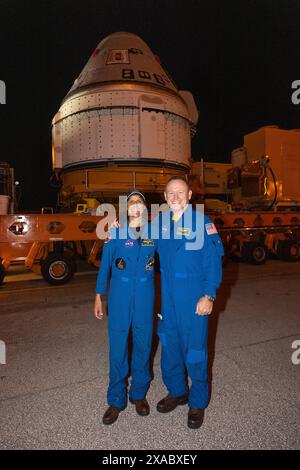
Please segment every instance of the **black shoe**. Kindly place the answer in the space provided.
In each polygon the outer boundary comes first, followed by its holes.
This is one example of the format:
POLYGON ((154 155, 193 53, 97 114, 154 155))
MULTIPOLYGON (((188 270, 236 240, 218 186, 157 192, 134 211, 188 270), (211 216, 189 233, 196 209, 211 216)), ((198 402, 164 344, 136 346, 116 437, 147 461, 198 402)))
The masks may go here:
POLYGON ((103 424, 108 425, 113 424, 118 418, 119 414, 122 410, 113 406, 110 406, 106 411, 104 415, 103 416, 103 424))
POLYGON ((173 397, 170 395, 167 396, 157 403, 157 411, 163 413, 167 413, 174 410, 178 405, 184 405, 188 403, 188 393, 185 393, 187 394, 177 397, 173 397))
POLYGON ((204 409, 195 408, 194 406, 194 408, 190 408, 188 414, 188 427, 192 429, 197 429, 201 427, 203 423, 204 419, 204 409))
POLYGON ((146 399, 138 400, 134 400, 130 398, 129 397, 129 401, 133 404, 134 404, 136 408, 136 412, 141 416, 145 416, 149 415, 150 411, 150 408, 148 403, 146 399))

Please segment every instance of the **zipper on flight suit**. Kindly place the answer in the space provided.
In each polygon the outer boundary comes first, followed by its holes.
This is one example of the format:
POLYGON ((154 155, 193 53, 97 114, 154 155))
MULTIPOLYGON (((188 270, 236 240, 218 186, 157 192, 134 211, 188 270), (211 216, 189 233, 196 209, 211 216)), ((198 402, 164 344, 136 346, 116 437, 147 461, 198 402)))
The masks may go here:
MULTIPOLYGON (((136 277, 137 279, 136 272, 133 278, 134 285, 133 288, 133 297, 132 312, 132 316, 135 309, 135 302, 136 284, 136 277)), ((136 261, 137 259, 137 273, 139 270, 139 262, 140 258, 141 244, 142 242, 140 236, 137 240, 138 246, 138 251, 136 261)))

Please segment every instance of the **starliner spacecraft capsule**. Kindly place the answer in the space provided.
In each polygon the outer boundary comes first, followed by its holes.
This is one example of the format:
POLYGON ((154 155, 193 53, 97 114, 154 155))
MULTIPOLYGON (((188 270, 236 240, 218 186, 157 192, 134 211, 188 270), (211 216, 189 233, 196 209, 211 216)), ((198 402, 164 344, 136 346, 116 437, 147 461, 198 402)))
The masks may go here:
POLYGON ((153 193, 161 192, 166 181, 171 175, 187 173, 191 162, 191 137, 195 131, 198 118, 198 112, 192 94, 187 91, 179 91, 168 74, 161 65, 158 57, 153 54, 145 42, 135 34, 124 32, 118 32, 110 35, 100 42, 66 96, 52 122, 53 152, 53 168, 60 177, 62 184, 60 198, 62 206, 79 198, 90 197, 105 199, 134 187, 153 193))

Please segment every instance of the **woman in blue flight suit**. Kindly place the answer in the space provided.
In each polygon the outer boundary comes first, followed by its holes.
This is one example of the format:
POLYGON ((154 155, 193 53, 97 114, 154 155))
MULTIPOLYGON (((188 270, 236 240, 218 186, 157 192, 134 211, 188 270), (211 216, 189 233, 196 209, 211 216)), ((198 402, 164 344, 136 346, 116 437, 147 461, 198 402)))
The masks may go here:
POLYGON ((154 240, 147 238, 150 233, 150 226, 143 216, 145 209, 145 196, 140 191, 134 190, 127 194, 128 226, 125 230, 125 238, 121 238, 125 229, 121 227, 110 230, 110 236, 104 245, 101 263, 98 275, 96 290, 95 315, 99 320, 103 318, 101 295, 106 294, 107 284, 111 271, 111 277, 108 301, 108 330, 110 346, 109 355, 110 362, 109 383, 107 395, 108 408, 103 417, 103 424, 111 424, 117 420, 120 411, 126 408, 127 402, 126 380, 128 376, 128 338, 130 327, 132 327, 133 348, 132 352, 131 373, 132 378, 129 393, 129 400, 135 404, 137 413, 143 416, 148 415, 150 411, 148 403, 145 398, 150 384, 150 355, 152 343, 154 300, 155 295, 154 280, 154 258, 156 246, 154 240))

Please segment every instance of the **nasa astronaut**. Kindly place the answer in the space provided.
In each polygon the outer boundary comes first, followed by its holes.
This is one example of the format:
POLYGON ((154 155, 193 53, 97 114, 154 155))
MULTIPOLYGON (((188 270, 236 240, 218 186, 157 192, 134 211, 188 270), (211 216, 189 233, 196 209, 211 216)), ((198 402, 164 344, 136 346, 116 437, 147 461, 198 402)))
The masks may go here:
POLYGON ((158 326, 158 333, 162 346, 161 364, 163 381, 168 391, 168 395, 157 403, 157 411, 164 413, 172 411, 179 405, 189 404, 188 421, 188 428, 197 429, 203 424, 204 410, 208 406, 209 394, 207 369, 208 361, 208 316, 212 311, 217 289, 221 283, 223 247, 221 240, 214 225, 209 218, 199 211, 194 210, 189 202, 192 192, 184 179, 180 177, 172 177, 165 188, 165 198, 170 210, 162 214, 159 219, 161 236, 158 241, 158 249, 161 271, 162 309, 158 326), (188 375, 191 380, 191 388, 188 387, 188 375))
POLYGON ((135 404, 137 413, 142 416, 148 415, 150 411, 146 396, 151 379, 150 372, 150 356, 152 341, 154 306, 154 255, 156 247, 155 241, 148 237, 148 231, 149 225, 144 216, 145 208, 145 195, 139 191, 134 190, 127 194, 128 222, 124 239, 121 235, 121 227, 115 227, 110 230, 110 236, 104 244, 102 258, 97 280, 95 306, 94 310, 96 318, 103 319, 102 296, 106 293, 108 281, 111 273, 110 287, 108 301, 108 330, 110 347, 109 352, 110 369, 109 374, 109 385, 107 393, 107 401, 109 406, 103 417, 103 423, 107 425, 114 423, 123 409, 127 407, 127 395, 126 382, 129 370, 128 361, 128 336, 131 325, 133 345, 131 364, 131 383, 129 393, 129 400, 135 404))

